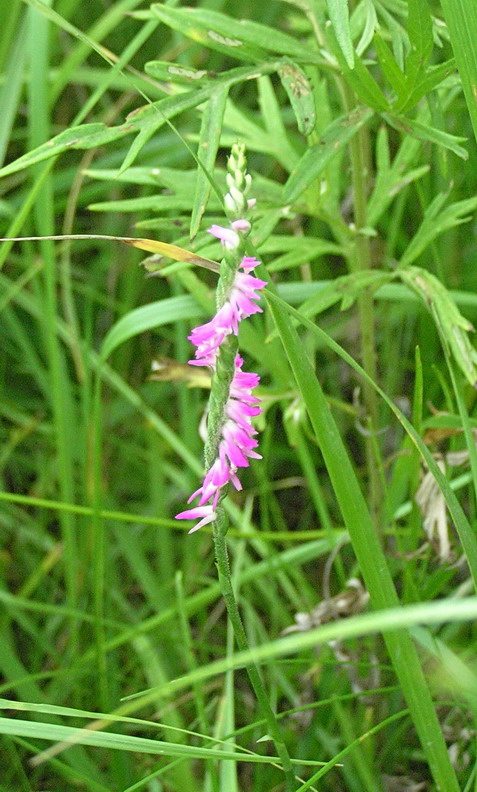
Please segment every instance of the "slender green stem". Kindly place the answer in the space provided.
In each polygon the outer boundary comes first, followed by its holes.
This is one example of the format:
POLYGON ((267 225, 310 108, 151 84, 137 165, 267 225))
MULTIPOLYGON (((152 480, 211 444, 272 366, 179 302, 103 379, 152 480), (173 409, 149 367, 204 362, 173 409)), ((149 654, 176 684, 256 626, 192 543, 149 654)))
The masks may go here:
MULTIPOLYGON (((238 344, 236 337, 232 335, 223 342, 218 353, 209 402, 208 434, 205 446, 205 469, 209 469, 217 457, 225 408, 229 396, 230 386, 234 371, 234 360, 238 344)), ((234 632, 239 650, 249 650, 249 646, 233 590, 225 536, 229 524, 221 502, 225 496, 227 488, 224 488, 218 505, 216 509, 217 517, 213 524, 213 536, 220 588, 234 632)), ((250 681, 261 709, 282 764, 286 779, 287 792, 293 792, 296 785, 290 758, 277 721, 269 702, 265 688, 256 665, 252 663, 246 667, 250 681)))
MULTIPOLYGON (((227 526, 227 519, 223 507, 219 506, 217 510, 218 519, 213 523, 213 535, 219 582, 229 618, 233 628, 237 644, 240 651, 250 651, 247 638, 233 590, 225 535, 227 526)), ((254 663, 249 663, 246 668, 251 684, 263 715, 267 723, 267 727, 272 738, 281 761, 285 775, 287 792, 292 792, 297 789, 297 784, 290 759, 289 753, 282 736, 281 730, 271 706, 261 677, 257 667, 254 663)))
MULTIPOLYGON (((367 223, 367 200, 369 176, 368 154, 368 129, 364 126, 351 141, 349 149, 351 166, 354 210, 354 218, 356 229, 355 254, 350 266, 353 271, 369 270, 372 266, 372 261, 369 237, 361 232, 367 223)), ((357 302, 360 328, 360 349, 363 368, 372 380, 377 381, 376 347, 374 309, 373 295, 369 288, 359 293, 357 302)), ((373 437, 368 435, 365 442, 366 458, 370 488, 370 505, 375 527, 379 529, 382 498, 382 490, 377 462, 375 457, 373 437)), ((379 424, 379 406, 376 392, 366 380, 363 384, 364 403, 371 433, 376 432, 379 424)))

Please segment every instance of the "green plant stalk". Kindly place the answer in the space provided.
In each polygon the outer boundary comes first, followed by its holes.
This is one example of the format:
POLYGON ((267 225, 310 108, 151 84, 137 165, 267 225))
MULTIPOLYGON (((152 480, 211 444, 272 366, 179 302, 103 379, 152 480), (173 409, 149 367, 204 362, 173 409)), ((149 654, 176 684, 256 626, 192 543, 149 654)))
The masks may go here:
MULTIPOLYGON (((368 169, 366 153, 368 149, 368 129, 364 127, 351 140, 349 145, 352 179, 354 218, 356 228, 355 249, 355 258, 351 262, 351 271, 371 270, 372 262, 369 238, 360 231, 367 225, 367 197, 368 169)), ((360 351, 363 368, 372 380, 377 382, 375 326, 373 296, 369 288, 359 292, 357 300, 360 330, 360 351)), ((366 436, 365 441, 366 460, 370 490, 370 500, 371 512, 376 530, 380 530, 380 517, 382 498, 382 489, 372 436, 366 436)), ((368 419, 370 433, 376 432, 379 425, 379 409, 377 395, 366 379, 363 384, 364 403, 368 419)))
MULTIPOLYGON (((370 594, 372 604, 375 609, 395 608, 400 604, 390 572, 367 506, 351 463, 319 382, 308 358, 303 354, 302 345, 285 307, 272 295, 267 294, 271 310, 294 375, 303 397, 357 558, 365 584, 370 594)), ((459 792, 455 772, 450 762, 438 719, 417 652, 408 631, 386 633, 384 637, 397 676, 408 704, 415 727, 438 789, 447 792, 459 792)))
MULTIPOLYGON (((209 402, 208 433, 204 451, 205 469, 209 470, 218 455, 224 413, 234 372, 234 360, 239 343, 234 335, 227 338, 220 348, 213 377, 209 402)), ((226 541, 226 534, 228 526, 228 519, 221 503, 227 492, 225 487, 216 509, 217 517, 212 526, 215 555, 221 591, 239 650, 250 650, 247 638, 238 607, 233 588, 226 541)), ((288 792, 292 792, 296 787, 295 778, 287 748, 285 744, 275 715, 270 705, 264 685, 256 665, 251 662, 246 668, 250 681, 263 715, 266 719, 268 728, 283 766, 288 792)))
MULTIPOLYGON (((233 628, 237 644, 240 651, 250 651, 247 638, 233 590, 225 535, 228 521, 223 507, 217 506, 218 519, 213 523, 213 537, 219 582, 229 618, 233 628)), ((297 786, 288 751, 282 736, 281 730, 271 706, 261 677, 255 663, 247 663, 246 668, 251 684, 263 715, 267 723, 267 727, 283 766, 287 788, 288 792, 293 792, 297 786)))

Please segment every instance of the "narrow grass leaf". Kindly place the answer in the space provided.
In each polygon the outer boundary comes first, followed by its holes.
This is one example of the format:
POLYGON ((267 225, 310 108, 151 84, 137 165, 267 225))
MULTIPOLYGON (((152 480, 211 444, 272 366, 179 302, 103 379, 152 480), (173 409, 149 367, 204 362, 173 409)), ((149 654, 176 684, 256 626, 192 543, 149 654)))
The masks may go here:
POLYGON ((320 328, 278 297, 265 290, 264 293, 268 300, 275 302, 307 328, 354 369, 365 380, 374 388, 397 418, 415 445, 439 485, 459 536, 472 576, 474 586, 477 590, 477 540, 474 532, 456 496, 431 453, 412 425, 401 411, 380 387, 371 379, 360 365, 338 344, 320 328))
POLYGON ((211 184, 204 171, 212 174, 215 163, 221 135, 224 113, 229 90, 228 85, 219 85, 212 94, 203 111, 199 139, 197 155, 203 167, 198 167, 195 193, 191 209, 190 238, 194 238, 198 232, 202 218, 206 209, 211 190, 211 184))
POLYGON ((320 175, 329 163, 344 147, 358 131, 373 115, 373 111, 368 108, 360 108, 333 121, 325 131, 319 144, 313 146, 306 151, 291 174, 283 189, 283 203, 291 203, 301 196, 313 183, 320 175))
POLYGON ((104 360, 124 342, 142 333, 165 324, 183 320, 198 318, 204 316, 205 312, 203 308, 197 304, 193 298, 188 295, 184 295, 157 301, 133 310, 121 318, 111 327, 102 343, 101 355, 104 360))
POLYGON ((477 4, 472 0, 442 0, 442 6, 461 79, 468 110, 474 131, 474 135, 477 141, 477 104, 476 99, 477 87, 477 4))
POLYGON ((339 46, 346 62, 349 68, 353 70, 355 62, 353 44, 351 37, 349 15, 348 0, 327 0, 327 7, 330 20, 339 46))
POLYGON ((453 135, 442 130, 431 126, 415 119, 411 119, 406 116, 392 115, 388 113, 383 113, 383 116, 388 123, 399 132, 406 134, 410 134, 420 140, 431 142, 435 144, 451 151, 464 160, 468 159, 468 151, 460 145, 467 138, 453 135))
MULTIPOLYGON (((18 736, 61 742, 64 749, 68 747, 68 743, 85 745, 112 750, 118 750, 195 759, 213 759, 268 764, 277 761, 277 757, 264 756, 248 752, 206 748, 184 745, 153 739, 143 738, 109 732, 101 732, 47 723, 38 723, 16 719, 0 718, 0 734, 18 736)), ((310 760, 296 760, 296 763, 313 766, 321 765, 321 762, 310 760)))
MULTIPOLYGON (((384 554, 375 532, 370 515, 348 455, 312 366, 303 350, 303 346, 285 310, 278 306, 276 297, 271 304, 271 311, 303 399, 327 468, 367 588, 374 608, 379 609, 396 607, 398 599, 384 554)), ((393 665, 409 707, 411 716, 437 785, 443 789, 457 791, 458 787, 456 776, 448 756, 445 743, 416 650, 408 633, 403 632, 385 635, 386 643, 393 665)))
POLYGON ((160 4, 152 4, 151 11, 167 25, 207 47, 218 51, 229 56, 244 60, 260 61, 266 59, 265 51, 271 51, 276 53, 314 62, 322 61, 317 52, 283 32, 251 20, 234 18, 216 11, 200 8, 174 8, 160 4))
POLYGON ((288 60, 279 68, 278 72, 283 86, 288 96, 297 121, 298 130, 305 135, 310 135, 314 128, 316 123, 316 112, 314 98, 311 85, 303 69, 297 64, 288 60))

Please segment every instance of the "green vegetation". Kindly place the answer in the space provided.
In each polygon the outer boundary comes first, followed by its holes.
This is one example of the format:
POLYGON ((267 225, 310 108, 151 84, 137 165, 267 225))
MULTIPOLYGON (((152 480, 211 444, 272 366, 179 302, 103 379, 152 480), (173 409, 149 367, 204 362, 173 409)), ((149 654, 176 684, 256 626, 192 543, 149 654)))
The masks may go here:
POLYGON ((476 723, 477 511, 477 355, 473 327, 477 322, 477 110, 477 8, 472 0, 289 0, 269 2, 201 0, 192 9, 175 0, 149 5, 138 0, 3 0, 0 39, 0 233, 0 252, 0 604, 0 792, 134 792, 283 792, 477 791, 476 723), (186 366, 193 353, 189 331, 212 317, 221 245, 206 230, 225 221, 226 161, 235 141, 245 144, 255 201, 246 252, 264 262, 256 273, 268 282, 260 313, 241 324, 239 340, 247 371, 259 372, 263 414, 256 419, 262 457, 241 473, 243 488, 223 500, 229 526, 225 542, 220 532, 224 517, 189 537, 190 524, 175 520, 203 473, 203 439, 198 435, 211 383, 206 369, 186 366))

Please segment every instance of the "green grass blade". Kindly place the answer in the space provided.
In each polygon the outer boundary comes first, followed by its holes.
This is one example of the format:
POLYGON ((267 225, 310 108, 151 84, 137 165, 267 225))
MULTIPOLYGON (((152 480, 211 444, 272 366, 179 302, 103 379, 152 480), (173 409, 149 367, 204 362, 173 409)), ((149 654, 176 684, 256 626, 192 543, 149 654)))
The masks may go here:
POLYGON ((472 0, 442 0, 442 5, 463 87, 464 93, 476 140, 477 140, 477 106, 476 97, 477 75, 477 4, 472 0))
POLYGON ((319 144, 308 149, 303 155, 284 186, 283 195, 283 200, 285 204, 295 201, 318 177, 331 160, 335 157, 359 130, 373 116, 373 110, 362 108, 354 111, 348 115, 335 120, 325 131, 319 144))
POLYGON ((351 36, 348 4, 348 0, 327 0, 327 6, 328 12, 332 26, 343 56, 350 70, 354 68, 354 50, 351 36))
MULTIPOLYGON (((397 607, 398 599, 384 553, 374 530, 372 520, 348 455, 324 395, 311 364, 303 350, 303 345, 286 312, 273 301, 271 311, 296 380, 303 398, 335 492, 367 588, 374 608, 380 609, 397 607)), ((445 743, 416 650, 408 632, 388 634, 385 638, 387 647, 411 714, 417 732, 437 785, 446 790, 458 790, 456 775, 448 756, 445 743)))
POLYGON ((203 112, 197 154, 202 164, 203 168, 198 168, 195 194, 192 206, 190 226, 190 239, 194 238, 198 232, 202 218, 206 209, 211 190, 211 183, 204 173, 204 169, 209 173, 213 172, 221 135, 224 113, 229 90, 228 85, 220 85, 212 94, 203 112))

